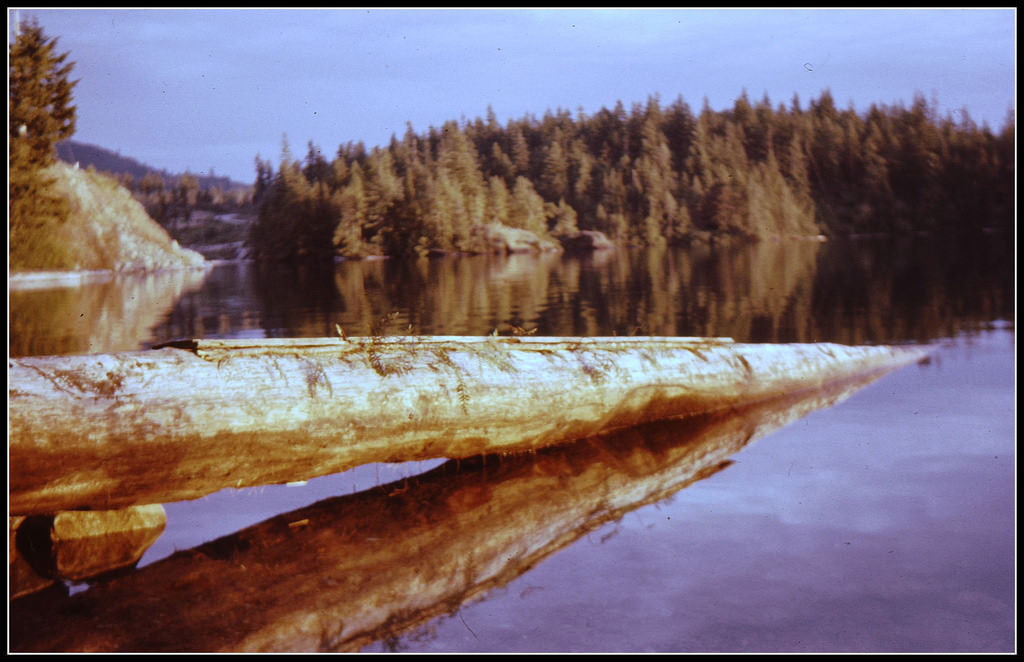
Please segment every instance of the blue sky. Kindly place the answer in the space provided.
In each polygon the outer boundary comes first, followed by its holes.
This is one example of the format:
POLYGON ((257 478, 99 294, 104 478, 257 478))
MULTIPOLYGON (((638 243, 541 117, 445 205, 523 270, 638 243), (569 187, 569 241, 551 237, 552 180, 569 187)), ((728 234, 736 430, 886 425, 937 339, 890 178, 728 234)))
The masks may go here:
POLYGON ((789 103, 795 93, 805 103, 828 87, 839 105, 865 109, 872 103, 909 105, 916 91, 936 100, 942 114, 966 108, 974 120, 999 130, 1015 101, 1015 8, 1000 9, 814 10, 425 9, 267 10, 164 10, 20 9, 21 20, 33 15, 75 63, 78 128, 74 139, 111 149, 163 170, 226 175, 246 183, 253 181, 256 154, 277 164, 285 134, 296 157, 303 156, 310 139, 330 157, 346 141, 363 141, 369 148, 404 134, 408 122, 418 134, 449 120, 484 118, 490 106, 501 122, 560 108, 592 114, 621 100, 627 108, 656 93, 666 105, 681 95, 697 113, 706 97, 713 109, 729 108, 744 89, 754 101, 767 94, 774 104, 789 103))

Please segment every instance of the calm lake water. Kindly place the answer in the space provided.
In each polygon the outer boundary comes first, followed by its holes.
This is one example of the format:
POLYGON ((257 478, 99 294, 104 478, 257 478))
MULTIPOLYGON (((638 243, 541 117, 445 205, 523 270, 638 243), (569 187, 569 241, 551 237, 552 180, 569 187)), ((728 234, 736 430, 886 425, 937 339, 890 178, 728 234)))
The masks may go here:
MULTIPOLYGON (((1013 237, 989 237, 951 247, 928 240, 765 243, 753 246, 604 252, 582 257, 556 255, 345 262, 320 271, 228 263, 205 274, 169 273, 63 288, 10 291, 9 346, 11 356, 132 350, 172 338, 331 336, 339 324, 351 336, 371 332, 466 336, 535 328, 538 335, 699 335, 757 342, 921 343, 935 347, 930 362, 901 368, 831 406, 815 403, 722 419, 649 427, 614 438, 503 460, 371 465, 297 485, 227 490, 196 501, 166 504, 168 526, 131 576, 112 579, 109 586, 70 585, 69 594, 12 605, 12 612, 37 610, 55 623, 103 612, 121 581, 162 601, 161 586, 176 590, 206 571, 202 565, 182 566, 187 555, 263 540, 295 521, 330 517, 338 537, 304 545, 298 531, 293 561, 315 577, 265 568, 253 587, 242 589, 211 572, 183 601, 200 614, 230 590, 262 591, 275 584, 289 595, 271 604, 265 596, 251 609, 323 633, 319 645, 372 651, 1003 652, 1015 651, 1015 289, 1013 237), (356 640, 341 641, 362 620, 372 624, 356 640), (332 602, 332 588, 347 581, 344 599, 332 602), (303 593, 312 578, 322 590, 303 593)), ((104 617, 110 632, 134 626, 104 617)), ((194 641, 216 642, 215 634, 194 632, 194 641)))

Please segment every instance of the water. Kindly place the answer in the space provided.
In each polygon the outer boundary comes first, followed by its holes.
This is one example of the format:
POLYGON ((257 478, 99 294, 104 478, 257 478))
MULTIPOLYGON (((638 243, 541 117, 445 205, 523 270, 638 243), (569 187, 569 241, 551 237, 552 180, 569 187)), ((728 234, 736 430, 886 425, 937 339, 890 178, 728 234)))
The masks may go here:
MULTIPOLYGON (((779 243, 713 249, 611 252, 581 258, 557 255, 343 263, 324 270, 225 265, 192 282, 175 273, 58 290, 11 292, 9 349, 12 355, 111 351, 140 348, 174 337, 279 337, 369 333, 478 334, 536 328, 539 335, 701 335, 759 342, 928 343, 937 349, 928 364, 907 367, 753 441, 724 446, 719 431, 754 420, 717 421, 703 429, 661 428, 618 439, 614 448, 574 447, 497 463, 370 465, 300 485, 228 490, 194 501, 167 505, 168 527, 131 576, 99 589, 79 585, 44 608, 58 624, 90 610, 105 615, 119 582, 135 582, 126 597, 153 591, 153 602, 174 600, 160 590, 208 571, 175 553, 252 526, 237 540, 273 542, 282 526, 295 536, 287 567, 242 590, 244 576, 211 569, 206 590, 188 595, 187 609, 210 613, 236 589, 263 595, 255 612, 301 629, 315 613, 321 646, 340 646, 344 629, 376 609, 386 613, 355 646, 367 651, 991 652, 1015 650, 1015 362, 1013 242, 998 237, 952 247, 925 240, 779 243), (694 465, 689 456, 713 447, 727 464, 694 465), (262 591, 272 584, 288 592, 270 601, 262 591), (314 527, 320 517, 333 518, 323 531, 314 527)), ((113 616, 97 616, 105 628, 118 629, 113 616)), ((213 641, 211 633, 191 631, 194 641, 213 641)))
POLYGON ((1004 362, 1013 342, 1011 333, 994 332, 972 340, 945 344, 932 365, 906 369, 872 385, 833 409, 820 411, 743 449, 733 457, 735 464, 657 504, 636 510, 595 531, 496 592, 417 632, 373 645, 372 650, 446 651, 532 651, 837 652, 1006 651, 1014 649, 1014 467, 1012 378, 1004 362))
POLYGON ((386 314, 398 313, 379 332, 439 335, 478 335, 510 332, 513 325, 543 335, 578 336, 617 334, 727 336, 751 342, 834 341, 848 344, 919 341, 948 337, 997 319, 1012 319, 1014 302, 1013 244, 1000 237, 954 246, 926 240, 833 242, 784 242, 710 249, 600 252, 580 258, 559 255, 453 258, 409 262, 390 260, 346 262, 326 268, 292 268, 236 263, 216 267, 210 273, 168 272, 142 277, 126 277, 73 289, 17 290, 10 293, 9 348, 11 355, 86 353, 134 349, 178 337, 297 337, 336 336, 338 324, 350 335, 367 335, 386 314))

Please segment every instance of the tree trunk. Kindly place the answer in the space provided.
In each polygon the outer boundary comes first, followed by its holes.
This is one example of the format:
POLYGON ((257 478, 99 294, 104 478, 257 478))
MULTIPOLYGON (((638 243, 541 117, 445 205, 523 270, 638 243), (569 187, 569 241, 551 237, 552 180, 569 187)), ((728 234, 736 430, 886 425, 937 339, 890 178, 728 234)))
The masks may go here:
POLYGON ((20 358, 9 360, 9 514, 36 514, 78 509, 107 509, 196 498, 220 489, 304 480, 371 462, 394 462, 526 451, 663 418, 714 411, 863 374, 889 370, 924 356, 923 349, 842 346, 829 344, 750 345, 712 339, 642 338, 533 338, 377 337, 250 341, 190 341, 154 350, 101 355, 20 358))

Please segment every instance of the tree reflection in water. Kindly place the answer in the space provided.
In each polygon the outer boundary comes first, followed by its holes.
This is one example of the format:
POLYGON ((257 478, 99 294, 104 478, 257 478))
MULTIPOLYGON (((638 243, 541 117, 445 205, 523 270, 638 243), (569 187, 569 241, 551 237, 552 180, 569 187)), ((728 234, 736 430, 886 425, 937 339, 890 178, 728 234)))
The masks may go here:
POLYGON ((151 338, 256 336, 283 337, 334 336, 338 324, 350 335, 365 335, 380 318, 395 312, 383 332, 452 335, 510 334, 514 326, 552 336, 627 335, 723 336, 750 342, 835 342, 855 344, 921 341, 951 336, 993 319, 1012 320, 1014 307, 1013 247, 1003 237, 970 240, 957 247, 929 239, 764 242, 731 246, 601 251, 586 255, 513 255, 505 257, 454 257, 414 261, 372 260, 302 268, 240 264, 218 268, 202 289, 185 295, 165 322, 152 330, 151 338))

